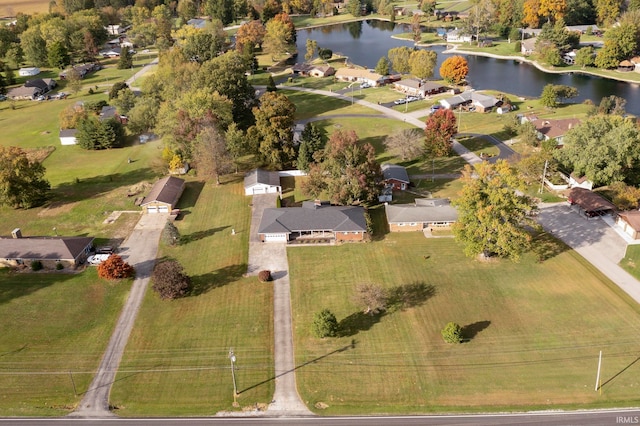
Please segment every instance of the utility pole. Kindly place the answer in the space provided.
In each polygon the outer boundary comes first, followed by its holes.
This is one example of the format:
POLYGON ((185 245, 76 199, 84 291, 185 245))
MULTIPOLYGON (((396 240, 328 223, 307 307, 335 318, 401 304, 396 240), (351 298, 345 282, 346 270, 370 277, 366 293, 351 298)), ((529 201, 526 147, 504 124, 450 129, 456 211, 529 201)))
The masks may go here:
POLYGON ((548 165, 548 160, 545 160, 541 183, 541 188, 540 186, 539 192, 540 194, 543 193, 544 187, 544 182, 546 177, 546 173, 548 165))
POLYGON ((233 406, 236 407, 238 406, 237 397, 238 393, 237 392, 237 386, 235 374, 235 366, 236 358, 234 353, 233 348, 230 348, 229 353, 229 357, 231 364, 231 369, 233 384, 233 397, 234 399, 233 406))
POLYGON ((602 351, 600 351, 599 354, 599 359, 597 373, 595 388, 595 392, 596 391, 600 390, 600 394, 601 393, 600 378, 601 369, 602 357, 602 351))

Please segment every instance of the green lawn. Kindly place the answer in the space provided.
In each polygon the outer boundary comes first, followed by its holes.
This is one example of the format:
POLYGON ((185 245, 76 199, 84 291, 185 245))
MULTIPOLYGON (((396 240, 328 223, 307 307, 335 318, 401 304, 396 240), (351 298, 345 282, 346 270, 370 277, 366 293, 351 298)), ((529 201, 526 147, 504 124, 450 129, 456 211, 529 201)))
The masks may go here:
POLYGON ((640 380, 636 335, 640 327, 638 306, 579 256, 559 243, 549 243, 537 245, 538 255, 529 254, 518 264, 505 261, 483 263, 464 257, 460 246, 451 239, 425 239, 421 233, 387 234, 382 240, 367 244, 349 244, 340 246, 293 248, 288 251, 292 289, 298 387, 303 399, 311 409, 322 415, 527 410, 532 409, 606 407, 636 405, 640 380), (394 295, 393 304, 384 314, 372 317, 361 313, 361 307, 350 302, 353 286, 359 283, 373 283, 385 286, 394 295), (340 323, 341 337, 325 339, 309 337, 313 314, 325 307, 334 312, 340 323), (455 321, 465 328, 470 341, 459 345, 444 344, 439 332, 448 321, 455 321), (593 390, 599 349, 604 351, 602 396, 593 390))
POLYGON ((485 138, 475 137, 464 137, 457 139, 461 144, 474 153, 479 156, 484 155, 490 157, 497 156, 499 153, 499 149, 493 144, 485 138))
POLYGON ((2 320, 2 332, 0 336, 0 387, 3 391, 0 400, 0 416, 62 416, 73 410, 90 384, 102 356, 130 287, 130 281, 108 282, 98 278, 95 268, 91 267, 87 271, 76 274, 62 273, 12 273, 7 270, 0 270, 0 316, 2 320), (74 395, 74 382, 78 396, 74 395))
POLYGON ((259 284, 256 277, 242 277, 246 273, 250 219, 250 198, 244 195, 241 178, 218 187, 190 180, 178 207, 187 212, 184 219, 175 223, 186 243, 176 247, 162 247, 160 257, 178 259, 193 280, 194 290, 190 296, 174 301, 162 301, 149 289, 128 343, 118 375, 111 394, 111 400, 120 416, 185 415, 212 415, 221 410, 232 410, 233 389, 228 353, 232 346, 237 358, 237 380, 240 393, 239 404, 244 407, 270 403, 274 388, 273 375, 272 284, 259 284))
POLYGON ((627 248, 625 257, 620 261, 620 266, 639 280, 640 280, 640 245, 628 245, 627 248))

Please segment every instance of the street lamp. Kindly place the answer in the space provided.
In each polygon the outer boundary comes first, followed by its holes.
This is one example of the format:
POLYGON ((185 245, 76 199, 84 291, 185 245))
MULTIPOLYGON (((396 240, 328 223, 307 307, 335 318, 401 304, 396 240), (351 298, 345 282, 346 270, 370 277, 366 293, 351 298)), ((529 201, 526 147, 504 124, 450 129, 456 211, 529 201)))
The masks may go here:
POLYGON ((231 369, 233 384, 233 397, 234 399, 233 406, 236 407, 238 406, 237 397, 238 393, 237 392, 237 386, 235 374, 235 367, 236 357, 233 351, 233 348, 230 348, 229 353, 229 357, 231 364, 231 369))

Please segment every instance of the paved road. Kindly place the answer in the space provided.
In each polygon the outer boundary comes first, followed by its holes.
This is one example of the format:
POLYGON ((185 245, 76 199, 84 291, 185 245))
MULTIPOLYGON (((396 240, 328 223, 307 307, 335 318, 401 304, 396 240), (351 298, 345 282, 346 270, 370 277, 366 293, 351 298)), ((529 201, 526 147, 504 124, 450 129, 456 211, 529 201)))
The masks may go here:
POLYGON ((625 256, 627 244, 612 228, 601 219, 592 218, 588 220, 576 212, 566 203, 544 205, 540 205, 540 212, 537 218, 538 222, 548 231, 571 247, 633 298, 636 302, 640 303, 640 282, 620 267, 618 263, 625 256))
POLYGON ((253 195, 251 229, 248 266, 248 275, 256 275, 261 270, 270 270, 274 279, 274 332, 275 390, 273 400, 269 406, 266 415, 271 416, 309 416, 313 415, 302 402, 297 391, 295 376, 295 362, 293 342, 289 276, 286 243, 261 243, 258 238, 258 230, 260 219, 265 208, 276 207, 277 194, 253 195))
POLYGON ((136 275, 129 296, 124 306, 95 376, 84 396, 79 406, 70 416, 75 417, 106 417, 114 415, 109 411, 109 394, 117 372, 119 364, 146 290, 155 263, 160 235, 169 215, 157 214, 155 215, 142 215, 139 221, 130 235, 120 248, 120 254, 126 262, 135 267, 136 275))

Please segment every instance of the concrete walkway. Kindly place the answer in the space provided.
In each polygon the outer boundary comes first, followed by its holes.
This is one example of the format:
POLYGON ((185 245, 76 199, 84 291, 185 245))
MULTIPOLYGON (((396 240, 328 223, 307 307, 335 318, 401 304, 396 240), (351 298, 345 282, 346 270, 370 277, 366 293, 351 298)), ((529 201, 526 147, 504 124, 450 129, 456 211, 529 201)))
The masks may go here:
POLYGON ((599 218, 587 219, 571 209, 567 203, 559 203, 557 204, 542 204, 537 220, 546 230, 564 242, 582 256, 616 284, 637 302, 640 303, 640 282, 628 273, 618 265, 625 255, 627 245, 624 239, 610 226, 604 221, 599 218))
POLYGON ((270 270, 274 279, 274 348, 275 370, 275 390, 273 400, 269 406, 266 414, 270 416, 309 416, 313 415, 302 402, 297 391, 295 376, 295 362, 293 342, 289 275, 286 243, 261 243, 258 238, 258 229, 264 208, 276 207, 277 194, 253 195, 251 231, 249 247, 248 275, 257 275, 260 270, 270 270))
POLYGON ((164 214, 142 215, 139 221, 130 235, 120 248, 119 254, 124 260, 135 268, 136 274, 131 290, 106 349, 96 374, 77 409, 68 416, 75 417, 108 417, 113 416, 109 408, 109 395, 126 345, 144 296, 155 263, 160 236, 169 215, 164 214))

